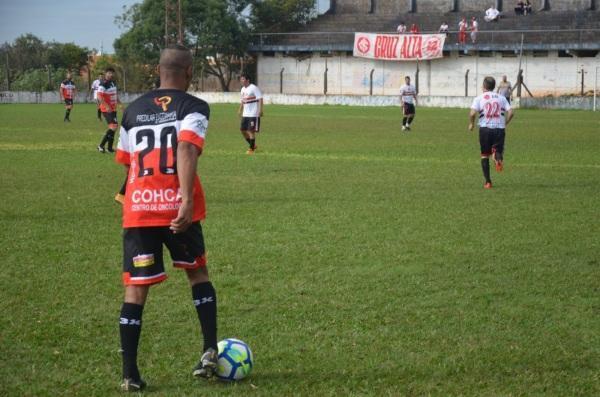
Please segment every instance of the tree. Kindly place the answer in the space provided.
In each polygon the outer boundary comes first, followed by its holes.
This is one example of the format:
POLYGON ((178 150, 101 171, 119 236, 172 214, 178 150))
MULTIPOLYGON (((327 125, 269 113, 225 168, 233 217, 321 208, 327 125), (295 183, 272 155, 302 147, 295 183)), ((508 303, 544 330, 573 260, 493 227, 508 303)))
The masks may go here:
POLYGON ((253 26, 253 30, 259 32, 285 32, 297 30, 316 16, 315 4, 315 0, 253 0, 252 5, 251 22, 253 26))
MULTIPOLYGON (((182 42, 193 50, 196 70, 217 77, 223 91, 229 91, 229 87, 234 75, 241 70, 241 61, 245 58, 251 31, 288 31, 296 29, 304 24, 314 16, 314 0, 181 0, 184 32, 182 42)), ((159 59, 160 49, 164 47, 165 39, 165 0, 143 0, 142 2, 124 9, 123 13, 116 18, 116 23, 127 30, 115 41, 114 45, 118 59, 125 65, 137 64, 144 70, 152 71, 159 59)), ((174 25, 168 33, 170 44, 178 41, 177 30, 174 25)), ((175 25, 176 12, 168 18, 175 25)), ((171 0, 174 6, 176 0, 171 0)))
POLYGON ((204 0, 195 4, 192 8, 197 10, 198 19, 189 21, 189 32, 192 39, 196 65, 205 73, 217 77, 223 91, 227 92, 235 72, 239 72, 241 65, 240 61, 245 55, 248 44, 248 28, 241 14, 247 3, 242 1, 220 0, 204 0))
POLYGON ((47 45, 38 37, 30 33, 19 36, 10 47, 10 51, 11 67, 20 73, 24 72, 29 69, 36 69, 45 67, 47 63, 47 45))
POLYGON ((87 48, 78 46, 73 43, 62 43, 52 42, 48 44, 47 57, 47 63, 56 69, 61 68, 77 71, 82 67, 87 64, 89 51, 87 48))
POLYGON ((164 23, 165 17, 164 0, 145 0, 141 3, 137 3, 128 8, 124 7, 124 11, 122 15, 116 17, 115 21, 120 27, 129 29, 114 41, 114 46, 117 57, 122 60, 157 65, 160 53, 160 49, 164 47, 164 23))

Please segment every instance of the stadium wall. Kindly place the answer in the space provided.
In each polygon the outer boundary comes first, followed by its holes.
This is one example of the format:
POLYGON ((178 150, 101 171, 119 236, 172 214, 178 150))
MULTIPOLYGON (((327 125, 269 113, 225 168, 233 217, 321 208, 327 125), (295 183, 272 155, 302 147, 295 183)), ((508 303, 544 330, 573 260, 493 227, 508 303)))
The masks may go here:
MULTIPOLYGON (((358 106, 400 106, 398 96, 364 95, 315 95, 273 94, 266 92, 265 97, 265 104, 290 105, 335 105, 358 106)), ((577 110, 593 110, 593 97, 563 97, 525 98, 516 98, 513 102, 513 107, 518 108, 572 109, 577 110)), ((0 104, 19 103, 39 103, 56 104, 60 103, 57 96, 54 92, 37 93, 33 92, 0 92, 0 104)), ((474 97, 442 96, 419 96, 419 106, 426 107, 461 108, 468 108, 472 103, 474 97)), ((239 104, 240 96, 239 92, 191 92, 191 94, 205 100, 210 104, 222 103, 239 104)), ((123 103, 128 103, 139 97, 142 93, 127 93, 120 96, 123 103)), ((83 95, 75 99, 77 103, 93 103, 83 95)), ((600 109, 600 97, 597 105, 600 109)))
MULTIPOLYGON (((405 74, 410 76, 415 83, 417 62, 392 62, 357 58, 343 53, 332 56, 315 53, 304 59, 291 57, 277 52, 274 56, 266 56, 261 53, 258 57, 257 78, 258 84, 265 92, 278 93, 291 94, 307 94, 311 95, 324 94, 325 71, 327 68, 327 95, 369 95, 371 82, 370 75, 373 69, 372 95, 396 95, 404 80, 405 74), (283 69, 283 82, 280 88, 280 74, 283 69)), ((419 94, 431 96, 465 96, 465 76, 468 69, 468 94, 473 95, 479 91, 483 77, 490 75, 498 79, 506 73, 510 82, 515 83, 519 65, 519 58, 513 53, 493 53, 489 56, 466 56, 453 51, 449 56, 438 60, 419 62, 419 94)), ((540 58, 531 54, 523 56, 522 65, 525 83, 535 96, 579 94, 581 90, 581 69, 586 70, 585 91, 593 90, 595 68, 600 66, 600 54, 593 58, 559 57, 555 50, 540 58)))
MULTIPOLYGON (((370 12, 383 15, 398 15, 404 13, 409 12, 411 0, 335 0, 335 13, 340 14, 365 14, 370 12)), ((449 12, 453 10, 454 0, 416 0, 416 11, 420 13, 432 12, 441 13, 449 12)), ((577 10, 581 11, 589 9, 591 4, 590 0, 548 0, 550 9, 556 11, 573 11, 577 10)), ((458 11, 479 11, 483 12, 492 5, 497 4, 496 0, 490 0, 486 1, 478 0, 458 0, 458 11)), ((503 11, 512 11, 517 1, 508 0, 502 1, 503 11)), ((543 6, 544 0, 531 0, 534 11, 540 10, 543 6)))

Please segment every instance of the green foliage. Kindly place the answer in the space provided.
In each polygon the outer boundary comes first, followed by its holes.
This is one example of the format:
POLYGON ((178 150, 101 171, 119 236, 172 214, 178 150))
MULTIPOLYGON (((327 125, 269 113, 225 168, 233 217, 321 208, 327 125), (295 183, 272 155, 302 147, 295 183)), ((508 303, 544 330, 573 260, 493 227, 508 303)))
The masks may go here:
POLYGON ((194 41, 193 45, 197 66, 196 70, 200 69, 205 73, 216 76, 219 80, 223 91, 229 91, 229 85, 235 73, 239 72, 241 64, 239 60, 244 57, 248 41, 248 28, 236 10, 236 2, 217 0, 204 0, 193 4, 192 9, 196 10, 200 18, 190 25, 189 32, 194 41))
POLYGON ((79 70, 87 64, 89 50, 84 47, 80 47, 72 43, 44 42, 35 35, 29 33, 20 36, 12 43, 5 43, 0 50, 4 73, 1 78, 6 81, 4 68, 7 53, 11 79, 11 90, 42 91, 56 89, 65 76, 67 70, 73 72, 76 83, 83 88, 84 84, 79 80, 79 70))
POLYGON ((164 27, 165 17, 164 0, 145 0, 141 3, 137 3, 130 7, 124 9, 123 15, 116 17, 116 23, 123 28, 128 28, 128 30, 115 40, 114 45, 115 51, 118 58, 126 62, 132 61, 144 64, 148 64, 157 65, 160 53, 160 49, 164 47, 164 27))
MULTIPOLYGON (((183 0, 182 7, 184 32, 183 43, 193 48, 196 70, 207 75, 217 76, 223 91, 228 91, 233 77, 239 73, 247 49, 251 29, 263 31, 286 31, 295 29, 307 22, 314 14, 314 0, 285 1, 217 0, 205 0, 187 1, 183 0), (248 18, 244 13, 248 6, 251 14, 248 18), (252 27, 247 24, 250 20, 252 27)), ((165 3, 161 0, 145 0, 128 8, 115 20, 119 25, 128 30, 115 41, 114 45, 118 58, 126 63, 132 61, 138 64, 154 66, 158 63, 160 51, 164 46, 165 3)), ((169 31, 169 43, 177 42, 177 30, 174 25, 176 20, 175 11, 170 11, 169 19, 173 25, 169 31)))
POLYGON ((88 54, 89 52, 87 48, 80 47, 72 43, 61 43, 53 42, 48 44, 48 54, 47 61, 53 68, 64 68, 75 72, 88 63, 88 54))
POLYGON ((255 31, 260 32, 282 32, 293 31, 299 28, 315 17, 315 0, 254 0, 252 6, 252 15, 251 19, 255 31))
POLYGON ((30 33, 18 36, 10 47, 9 51, 10 67, 20 73, 30 69, 39 69, 44 67, 47 63, 47 45, 38 37, 30 33))
MULTIPOLYGON (((149 385, 148 396, 600 396, 600 325, 598 288, 600 277, 598 202, 600 183, 598 114, 583 111, 519 110, 508 131, 504 174, 493 174, 495 189, 483 190, 477 134, 466 132, 467 110, 419 108, 411 133, 400 133, 401 110, 396 107, 266 106, 255 156, 246 156, 246 144, 239 133, 235 105, 212 105, 209 131, 199 168, 207 198, 208 218, 203 225, 211 275, 219 297, 219 338, 238 337, 248 342, 256 357, 252 375, 245 381, 233 384, 199 381, 190 376, 203 342, 184 273, 174 269, 165 251, 167 282, 152 288, 145 310, 139 357, 140 368, 149 385)), ((123 294, 121 280, 121 209, 112 199, 124 179, 123 167, 94 150, 107 127, 95 119, 96 106, 75 104, 69 124, 63 123, 63 105, 0 105, 0 167, 4 170, 0 195, 0 262, 1 396, 121 396, 118 315, 123 294)))

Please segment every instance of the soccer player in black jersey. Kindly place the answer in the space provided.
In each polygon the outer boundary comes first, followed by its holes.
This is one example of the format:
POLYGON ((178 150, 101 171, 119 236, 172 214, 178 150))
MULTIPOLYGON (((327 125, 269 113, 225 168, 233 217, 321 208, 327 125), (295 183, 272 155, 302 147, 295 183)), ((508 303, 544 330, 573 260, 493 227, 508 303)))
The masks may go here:
POLYGON ((190 51, 180 45, 162 50, 159 65, 161 83, 160 88, 149 92, 130 104, 122 119, 116 161, 125 165, 128 171, 127 185, 123 207, 123 280, 125 291, 119 322, 123 364, 123 381, 121 386, 124 391, 141 391, 146 385, 137 366, 137 355, 142 323, 142 314, 150 287, 167 279, 163 261, 163 244, 169 251, 174 267, 185 270, 191 287, 192 300, 197 312, 204 344, 200 360, 191 373, 198 377, 212 377, 217 365, 217 297, 207 271, 204 242, 200 222, 205 216, 204 192, 196 172, 198 157, 202 151, 209 118, 209 107, 205 102, 186 93, 192 77, 192 57, 190 51))

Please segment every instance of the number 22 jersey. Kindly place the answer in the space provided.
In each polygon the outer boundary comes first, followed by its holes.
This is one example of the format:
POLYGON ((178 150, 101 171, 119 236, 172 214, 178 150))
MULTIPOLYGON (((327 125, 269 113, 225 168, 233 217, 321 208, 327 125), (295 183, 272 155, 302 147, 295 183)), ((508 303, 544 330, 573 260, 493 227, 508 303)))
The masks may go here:
MULTIPOLYGON (((116 161, 130 167, 126 184, 126 191, 123 209, 123 228, 140 227, 169 226, 172 219, 176 218, 181 202, 176 162, 177 146, 179 142, 189 142, 202 150, 208 125, 209 107, 206 102, 182 91, 171 89, 158 89, 143 95, 128 106, 123 117, 116 157, 116 161)), ((193 222, 205 219, 205 201, 203 189, 198 177, 196 175, 193 188, 194 207, 193 222)))
POLYGON ((504 96, 491 92, 487 91, 475 98, 472 104, 471 109, 479 113, 479 126, 482 127, 496 129, 505 129, 505 113, 512 108, 504 96))

